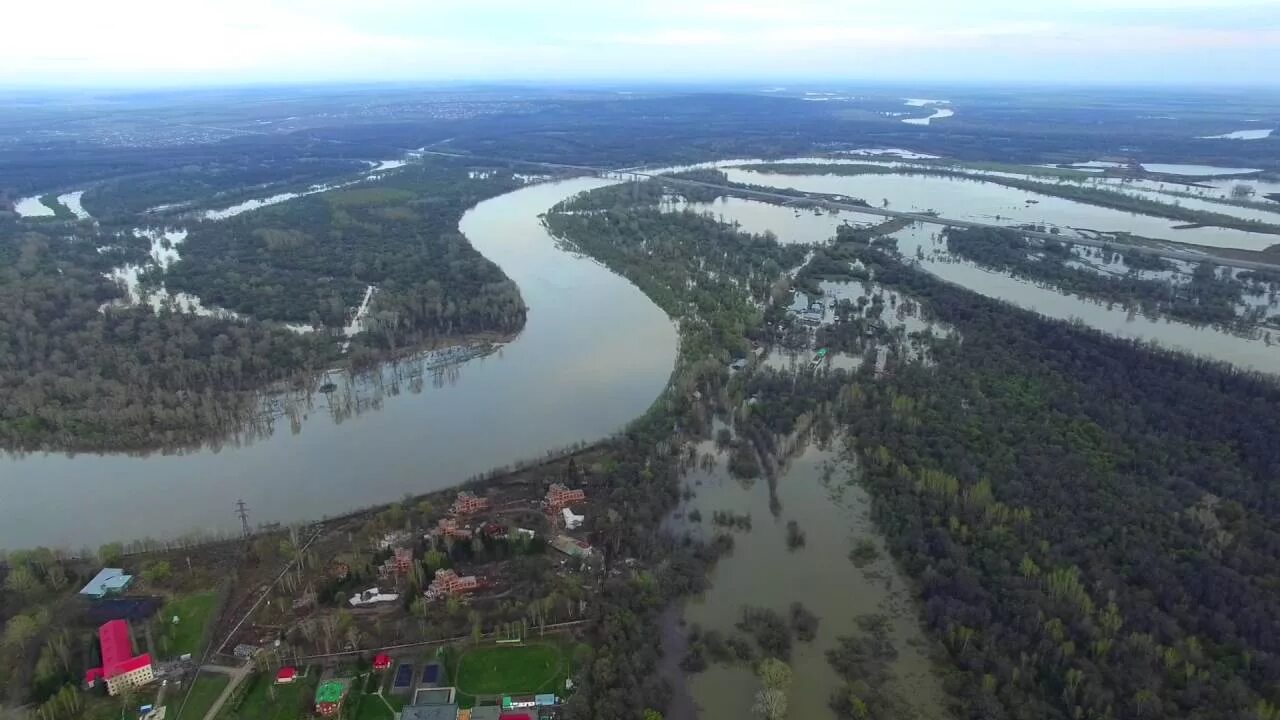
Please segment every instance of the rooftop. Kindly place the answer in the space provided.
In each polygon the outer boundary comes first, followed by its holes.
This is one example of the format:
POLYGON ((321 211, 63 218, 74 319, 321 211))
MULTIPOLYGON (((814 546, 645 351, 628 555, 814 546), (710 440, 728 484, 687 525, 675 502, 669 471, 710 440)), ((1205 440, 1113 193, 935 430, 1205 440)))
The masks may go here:
POLYGON ((416 705, 404 707, 400 716, 401 720, 456 720, 458 713, 458 706, 454 704, 445 704, 443 705, 416 705))
POLYGON ((150 654, 134 655, 128 625, 124 620, 113 620, 99 627, 99 639, 102 657, 102 674, 107 680, 151 664, 150 654))
POLYGON ((95 597, 99 597, 124 590, 132 580, 132 576, 125 574, 123 569, 117 568, 105 568, 100 571, 80 590, 79 594, 95 597))

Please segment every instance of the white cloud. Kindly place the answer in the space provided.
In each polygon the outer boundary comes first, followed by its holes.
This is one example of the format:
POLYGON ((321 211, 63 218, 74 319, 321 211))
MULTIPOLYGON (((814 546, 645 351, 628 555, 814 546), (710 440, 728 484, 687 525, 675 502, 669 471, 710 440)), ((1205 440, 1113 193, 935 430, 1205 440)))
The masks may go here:
POLYGON ((1196 50, 1255 48, 1257 76, 1269 79, 1280 53, 1280 28, 1250 20, 1231 24, 1232 14, 1270 6, 1249 0, 1077 0, 1052 6, 1016 0, 702 0, 632 0, 624 4, 589 0, 127 0, 61 0, 57 14, 40 4, 23 2, 5 10, 6 38, 0 45, 0 83, 189 80, 265 80, 499 78, 719 75, 738 77, 791 75, 839 76, 856 60, 858 77, 885 73, 952 76, 967 67, 991 69, 1021 48, 1028 73, 1049 63, 1074 63, 1090 54, 1131 55, 1140 65, 1147 53, 1186 58, 1161 72, 1198 73, 1196 50), (1183 20, 1168 13, 1189 13, 1183 20))

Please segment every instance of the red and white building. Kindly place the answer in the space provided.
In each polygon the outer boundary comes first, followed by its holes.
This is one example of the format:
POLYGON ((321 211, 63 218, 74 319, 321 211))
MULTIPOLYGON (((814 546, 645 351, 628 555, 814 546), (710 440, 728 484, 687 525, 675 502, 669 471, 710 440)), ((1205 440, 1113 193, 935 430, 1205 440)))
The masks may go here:
POLYGON ((544 506, 549 514, 559 513, 563 509, 586 501, 585 492, 581 489, 569 489, 561 483, 554 483, 550 487, 544 499, 544 506))
POLYGON ((412 548, 396 548, 391 557, 387 559, 381 567, 380 572, 383 577, 394 575, 404 576, 410 573, 414 560, 412 548))
POLYGON ((450 510, 451 513, 456 516, 465 516, 474 514, 489 509, 489 502, 487 498, 479 497, 472 493, 464 491, 458 494, 450 510))
POLYGON ((86 671, 85 680, 87 686, 94 687, 99 680, 105 681, 107 690, 110 695, 117 695, 126 687, 139 688, 155 680, 150 654, 134 655, 128 624, 123 620, 113 620, 99 627, 99 638, 103 665, 86 671))
POLYGON ((457 539, 470 539, 473 533, 469 528, 461 525, 456 519, 449 517, 439 519, 435 533, 443 537, 451 537, 457 539))
POLYGON ((377 654, 372 661, 372 668, 376 671, 381 671, 390 668, 392 662, 390 657, 386 654, 377 654))
POLYGON ((275 684, 279 685, 290 684, 295 682, 298 676, 296 668, 292 667, 283 667, 276 673, 275 684))
POLYGON ((433 580, 425 593, 426 598, 431 600, 468 594, 480 588, 480 581, 474 576, 460 576, 451 569, 438 569, 433 580))

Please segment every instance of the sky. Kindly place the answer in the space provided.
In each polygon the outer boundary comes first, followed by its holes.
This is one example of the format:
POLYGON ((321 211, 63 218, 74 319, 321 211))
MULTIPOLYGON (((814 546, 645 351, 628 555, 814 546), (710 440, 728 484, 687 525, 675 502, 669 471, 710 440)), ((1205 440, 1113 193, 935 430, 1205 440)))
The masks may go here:
POLYGON ((733 0, 61 0, 53 5, 17 0, 4 10, 0 49, 0 85, 149 86, 299 82, 424 81, 771 81, 794 80, 1206 84, 1280 84, 1280 0, 733 0))

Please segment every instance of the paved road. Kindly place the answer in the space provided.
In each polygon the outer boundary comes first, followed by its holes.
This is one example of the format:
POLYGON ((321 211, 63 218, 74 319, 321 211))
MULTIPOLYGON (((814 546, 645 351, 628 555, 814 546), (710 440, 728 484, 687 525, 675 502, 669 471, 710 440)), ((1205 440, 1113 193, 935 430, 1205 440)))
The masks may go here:
MULTIPOLYGON (((1006 226, 866 206, 834 200, 824 196, 804 193, 800 195, 737 188, 717 183, 674 178, 656 173, 630 169, 616 170, 580 165, 540 162, 439 151, 423 151, 424 154, 485 161, 521 164, 551 169, 572 170, 620 179, 661 177, 668 184, 728 190, 740 196, 792 202, 800 201, 805 203, 839 211, 860 213, 944 226, 966 228, 993 228, 1010 229, 1006 226)), ((1045 232, 1018 230, 1025 236, 1043 241, 1051 240, 1093 247, 1108 248, 1121 253, 1132 252, 1192 262, 1208 261, 1216 264, 1243 269, 1280 271, 1280 262, 1253 261, 1189 250, 1181 250, 1160 245, 1150 245, 1056 235, 1045 232)))

